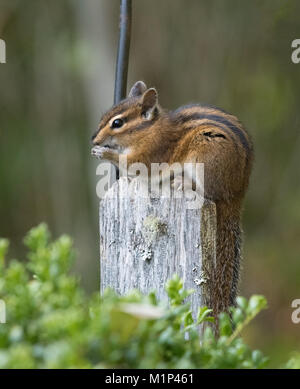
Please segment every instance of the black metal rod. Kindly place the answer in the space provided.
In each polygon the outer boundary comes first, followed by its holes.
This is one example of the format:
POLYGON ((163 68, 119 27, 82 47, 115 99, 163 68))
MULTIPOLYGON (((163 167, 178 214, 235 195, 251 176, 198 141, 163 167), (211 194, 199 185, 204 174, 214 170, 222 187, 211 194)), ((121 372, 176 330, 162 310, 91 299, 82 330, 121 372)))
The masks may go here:
POLYGON ((132 0, 121 0, 120 11, 120 30, 118 50, 117 60, 116 67, 115 84, 114 97, 114 104, 116 104, 126 97, 127 81, 128 70, 129 56, 130 47, 131 31, 132 9, 132 0))

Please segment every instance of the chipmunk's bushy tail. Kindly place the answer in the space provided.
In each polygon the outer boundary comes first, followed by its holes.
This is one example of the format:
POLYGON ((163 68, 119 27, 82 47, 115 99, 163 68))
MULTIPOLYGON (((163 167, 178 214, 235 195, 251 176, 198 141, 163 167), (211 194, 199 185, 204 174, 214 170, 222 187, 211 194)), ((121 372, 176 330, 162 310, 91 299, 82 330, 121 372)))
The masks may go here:
POLYGON ((236 295, 237 297, 240 270, 241 260, 241 243, 242 233, 240 225, 240 204, 235 204, 231 206, 227 204, 221 203, 217 203, 216 206, 217 211, 216 262, 212 278, 213 284, 210 306, 213 310, 215 317, 221 312, 228 312, 229 307, 235 305, 236 295))

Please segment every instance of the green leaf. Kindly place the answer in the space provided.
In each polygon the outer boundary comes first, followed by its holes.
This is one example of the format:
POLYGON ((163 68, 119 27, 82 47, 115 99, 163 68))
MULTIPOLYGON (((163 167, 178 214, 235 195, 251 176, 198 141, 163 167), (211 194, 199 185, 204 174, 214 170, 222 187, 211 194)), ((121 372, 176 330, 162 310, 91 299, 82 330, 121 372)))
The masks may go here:
POLYGON ((200 308, 199 309, 197 317, 197 324, 200 324, 205 321, 213 322, 215 321, 214 317, 208 316, 212 311, 212 309, 209 309, 205 306, 200 308))
POLYGON ((49 241, 50 237, 50 233, 48 228, 46 224, 44 223, 43 223, 38 226, 34 228, 32 228, 24 239, 24 244, 34 252, 41 248, 45 248, 47 245, 49 241))
POLYGON ((8 251, 9 245, 9 241, 6 239, 1 238, 0 241, 0 271, 4 266, 5 257, 8 251))
POLYGON ((227 337, 231 335, 232 333, 232 327, 229 315, 225 313, 221 313, 219 316, 219 325, 220 335, 223 336, 227 337))
POLYGON ((258 295, 253 295, 250 299, 248 304, 247 311, 246 309, 248 315, 254 316, 258 314, 259 312, 267 307, 267 302, 264 296, 258 295))
POLYGON ((241 296, 238 296, 236 300, 237 305, 242 311, 246 311, 248 306, 248 302, 246 298, 241 296))

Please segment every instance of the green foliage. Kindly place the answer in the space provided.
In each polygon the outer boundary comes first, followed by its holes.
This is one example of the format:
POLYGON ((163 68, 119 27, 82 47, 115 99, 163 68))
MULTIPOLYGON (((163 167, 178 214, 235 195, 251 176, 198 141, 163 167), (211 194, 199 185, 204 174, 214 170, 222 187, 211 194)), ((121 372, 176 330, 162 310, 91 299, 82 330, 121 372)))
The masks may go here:
POLYGON ((4 258, 8 248, 8 242, 0 239, 0 297, 5 301, 7 309, 7 324, 0 324, 0 368, 263 368, 267 361, 260 351, 251 351, 240 337, 240 331, 267 305, 263 296, 253 296, 249 301, 239 297, 237 308, 232 309, 232 321, 226 313, 219 316, 219 336, 215 336, 209 323, 213 322, 214 318, 210 316, 211 310, 205 307, 200 308, 195 321, 192 316, 189 305, 183 302, 193 291, 185 291, 181 280, 176 275, 167 283, 166 288, 170 301, 170 307, 164 302, 157 302, 154 292, 145 297, 136 291, 125 297, 120 297, 108 289, 102 298, 97 295, 90 297, 86 296, 75 277, 67 274, 74 260, 71 238, 63 236, 52 243, 47 226, 43 224, 30 231, 25 239, 25 243, 29 250, 27 265, 15 260, 10 261, 8 266, 4 266, 4 258), (199 323, 206 327, 203 334, 199 337, 199 323))
POLYGON ((298 352, 293 354, 291 358, 284 367, 284 368, 291 369, 300 369, 300 353, 298 352))

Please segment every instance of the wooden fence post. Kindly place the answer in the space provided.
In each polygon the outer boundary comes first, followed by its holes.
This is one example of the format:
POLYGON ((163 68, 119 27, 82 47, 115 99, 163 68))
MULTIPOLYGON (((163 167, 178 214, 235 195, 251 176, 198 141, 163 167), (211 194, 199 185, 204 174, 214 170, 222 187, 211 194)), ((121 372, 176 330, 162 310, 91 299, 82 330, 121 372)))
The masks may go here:
POLYGON ((194 318, 200 306, 209 305, 210 299, 214 285, 212 278, 216 255, 216 213, 214 203, 207 202, 199 209, 188 209, 186 198, 146 198, 142 196, 137 186, 128 194, 128 180, 123 177, 112 186, 100 203, 100 249, 101 293, 109 286, 122 296, 133 289, 137 289, 145 294, 153 290, 159 299, 166 298, 165 287, 166 281, 176 274, 183 279, 184 288, 196 290, 189 298, 194 318))

